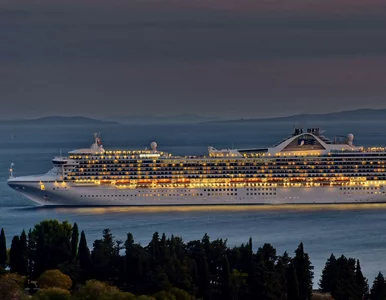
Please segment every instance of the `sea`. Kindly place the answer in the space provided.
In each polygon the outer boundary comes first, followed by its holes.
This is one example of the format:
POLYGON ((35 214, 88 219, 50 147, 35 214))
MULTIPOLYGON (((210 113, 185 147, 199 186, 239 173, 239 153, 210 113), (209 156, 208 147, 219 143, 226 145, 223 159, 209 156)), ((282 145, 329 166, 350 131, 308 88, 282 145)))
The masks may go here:
MULTIPOLYGON (((108 124, 92 125, 58 125, 46 126, 0 125, 0 228, 4 228, 9 246, 13 236, 31 228, 38 222, 48 219, 77 223, 81 230, 85 231, 90 247, 95 239, 101 238, 103 229, 110 228, 116 239, 125 240, 127 233, 132 232, 136 241, 146 246, 155 231, 169 235, 180 236, 186 241, 202 238, 206 232, 212 239, 222 238, 227 240, 227 245, 231 247, 245 243, 252 237, 254 250, 266 243, 270 243, 277 249, 278 255, 287 251, 291 256, 300 242, 304 243, 305 251, 309 253, 315 272, 314 286, 317 287, 321 272, 327 259, 333 252, 335 256, 343 255, 359 259, 364 273, 371 283, 379 271, 386 273, 386 204, 336 205, 232 206, 184 207, 110 207, 48 208, 36 206, 30 201, 9 188, 6 183, 9 173, 10 164, 14 162, 14 175, 19 176, 45 173, 51 168, 51 159, 74 149, 89 147, 93 141, 93 132, 99 132, 105 149, 142 149, 149 148, 152 141, 157 141, 158 149, 178 155, 193 154, 206 154, 209 145, 219 148, 242 148, 271 146, 291 134, 294 124, 283 122, 268 122, 260 122, 134 125, 108 124)), ((386 146, 386 122, 328 122, 311 125, 323 128, 327 137, 344 136, 352 132, 355 137, 354 143, 358 145, 371 146, 386 146)))

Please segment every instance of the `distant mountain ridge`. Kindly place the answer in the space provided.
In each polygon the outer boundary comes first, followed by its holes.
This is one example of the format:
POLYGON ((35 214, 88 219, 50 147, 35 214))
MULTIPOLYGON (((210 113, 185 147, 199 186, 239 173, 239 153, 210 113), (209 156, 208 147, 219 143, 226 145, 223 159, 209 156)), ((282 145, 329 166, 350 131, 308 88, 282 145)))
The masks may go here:
POLYGON ((114 124, 118 124, 117 122, 100 120, 96 119, 79 116, 68 117, 66 116, 48 116, 40 118, 32 119, 28 119, 6 120, 0 121, 0 125, 48 125, 52 126, 65 125, 69 126, 71 125, 75 126, 84 125, 101 125, 114 124))
POLYGON ((373 121, 386 121, 386 109, 359 109, 353 110, 336 112, 321 114, 300 114, 289 116, 283 117, 261 118, 240 119, 230 120, 212 121, 218 123, 222 123, 257 122, 308 122, 312 123, 319 122, 334 122, 373 121))
POLYGON ((123 124, 135 124, 139 125, 146 124, 173 124, 192 123, 196 123, 214 121, 221 119, 217 117, 210 117, 202 116, 191 114, 178 114, 180 115, 166 116, 126 116, 114 117, 106 118, 106 120, 111 121, 116 121, 123 124))

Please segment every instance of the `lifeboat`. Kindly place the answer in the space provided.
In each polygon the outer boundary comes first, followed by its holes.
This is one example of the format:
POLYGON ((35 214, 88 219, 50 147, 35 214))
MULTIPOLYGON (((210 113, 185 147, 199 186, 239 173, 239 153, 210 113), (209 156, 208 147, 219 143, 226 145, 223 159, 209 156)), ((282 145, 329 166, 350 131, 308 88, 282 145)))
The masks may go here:
POLYGON ((188 179, 178 179, 177 178, 176 183, 190 183, 190 180, 188 179))
POLYGON ((156 181, 158 184, 168 184, 172 182, 172 180, 168 179, 160 179, 156 181))
POLYGON ((335 181, 342 182, 348 182, 351 180, 348 178, 336 178, 335 181))
POLYGON ((262 182, 262 179, 260 178, 250 178, 246 180, 248 181, 246 182, 253 182, 251 183, 256 182, 262 182))
POLYGON ((131 183, 130 180, 123 180, 119 181, 116 181, 115 185, 129 185, 131 183))
POLYGON ((139 185, 147 185, 152 184, 153 181, 151 180, 138 180, 137 183, 139 185))
POLYGON ((233 183, 243 183, 247 181, 243 178, 239 178, 241 179, 231 179, 230 182, 233 183))

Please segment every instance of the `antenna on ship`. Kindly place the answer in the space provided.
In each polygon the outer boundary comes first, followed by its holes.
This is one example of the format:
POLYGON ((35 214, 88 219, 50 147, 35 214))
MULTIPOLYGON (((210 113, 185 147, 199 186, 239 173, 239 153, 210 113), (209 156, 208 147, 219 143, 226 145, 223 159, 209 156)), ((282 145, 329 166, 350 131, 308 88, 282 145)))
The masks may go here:
POLYGON ((10 169, 9 170, 10 174, 9 178, 11 179, 14 178, 13 173, 13 171, 14 163, 11 163, 10 165, 10 169))

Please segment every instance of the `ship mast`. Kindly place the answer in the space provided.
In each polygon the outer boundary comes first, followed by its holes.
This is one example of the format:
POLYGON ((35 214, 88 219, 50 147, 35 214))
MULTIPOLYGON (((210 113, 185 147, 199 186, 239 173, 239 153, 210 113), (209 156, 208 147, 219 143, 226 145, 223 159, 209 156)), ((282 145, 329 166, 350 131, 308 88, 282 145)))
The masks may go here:
POLYGON ((14 178, 13 173, 13 171, 14 163, 11 163, 9 171, 10 173, 9 179, 10 179, 14 178))

